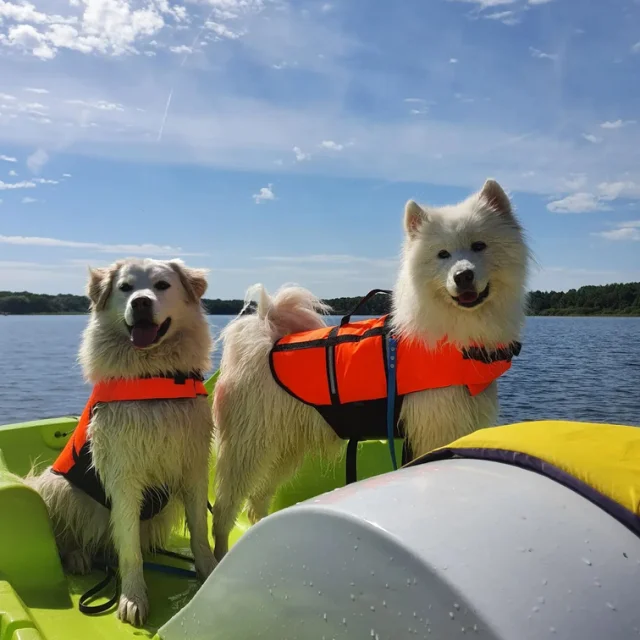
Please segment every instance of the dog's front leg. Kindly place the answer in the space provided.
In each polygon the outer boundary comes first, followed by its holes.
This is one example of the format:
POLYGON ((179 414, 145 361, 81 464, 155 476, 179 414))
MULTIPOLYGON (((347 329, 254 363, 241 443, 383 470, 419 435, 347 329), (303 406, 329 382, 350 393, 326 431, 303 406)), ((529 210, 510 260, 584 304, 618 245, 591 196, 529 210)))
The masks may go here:
POLYGON ((183 492, 186 520, 190 535, 190 545, 194 558, 196 571, 200 579, 205 581, 217 564, 208 537, 207 512, 207 500, 208 478, 205 471, 196 477, 192 472, 190 482, 183 492))
POLYGON ((142 493, 131 486, 122 486, 112 493, 111 523, 115 547, 118 555, 119 567, 122 587, 118 611, 118 618, 137 627, 144 625, 148 616, 149 608, 143 573, 143 563, 140 539, 140 509, 142 498, 142 493))

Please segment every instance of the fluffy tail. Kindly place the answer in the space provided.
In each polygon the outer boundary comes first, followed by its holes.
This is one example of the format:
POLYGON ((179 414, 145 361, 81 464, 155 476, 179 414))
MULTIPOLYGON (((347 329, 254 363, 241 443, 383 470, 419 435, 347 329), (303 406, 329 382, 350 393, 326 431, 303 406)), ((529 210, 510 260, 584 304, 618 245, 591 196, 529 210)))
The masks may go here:
POLYGON ((257 301, 256 315, 262 321, 273 342, 288 334, 308 330, 324 327, 326 323, 323 315, 330 312, 331 308, 305 288, 292 285, 282 287, 272 297, 266 290, 262 284, 256 284, 248 289, 245 298, 245 303, 242 313, 247 309, 253 300, 257 301))

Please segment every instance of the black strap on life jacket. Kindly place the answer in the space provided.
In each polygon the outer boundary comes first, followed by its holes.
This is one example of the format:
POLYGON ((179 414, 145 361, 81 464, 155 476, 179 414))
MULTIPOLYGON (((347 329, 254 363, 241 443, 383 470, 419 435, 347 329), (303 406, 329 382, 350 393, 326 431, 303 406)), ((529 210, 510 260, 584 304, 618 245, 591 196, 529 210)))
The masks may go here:
MULTIPOLYGON (((354 436, 348 439, 346 455, 346 484, 350 484, 357 481, 357 456, 358 444, 361 438, 354 436)), ((388 295, 392 294, 392 290, 382 289, 373 289, 363 296, 351 310, 341 318, 339 325, 333 328, 328 336, 336 335, 339 328, 348 324, 351 320, 352 315, 356 315, 363 305, 376 294, 381 293, 388 295)), ((395 429, 395 436, 403 439, 402 460, 402 465, 410 461, 413 457, 408 440, 405 435, 401 424, 398 423, 395 429)), ((332 346, 327 347, 327 371, 330 381, 335 372, 330 369, 334 365, 331 352, 332 346)), ((389 314, 385 323, 385 332, 383 336, 383 347, 386 337, 386 330, 390 326, 391 314, 389 314)), ((332 404, 338 403, 338 399, 330 392, 332 404)), ((383 349, 383 356, 385 360, 385 372, 387 372, 386 361, 386 349, 383 349)), ((399 416, 401 401, 395 409, 399 416)), ((386 407, 387 399, 382 401, 386 407)))

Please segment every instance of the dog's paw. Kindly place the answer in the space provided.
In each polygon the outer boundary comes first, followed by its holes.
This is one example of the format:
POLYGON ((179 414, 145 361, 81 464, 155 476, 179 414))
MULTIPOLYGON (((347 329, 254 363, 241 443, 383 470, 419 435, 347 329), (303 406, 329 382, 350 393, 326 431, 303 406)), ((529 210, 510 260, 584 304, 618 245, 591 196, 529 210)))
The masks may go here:
POLYGON ((218 564, 216 559, 211 551, 202 555, 195 563, 197 577, 200 581, 204 582, 218 564))
POLYGON ((247 517, 250 523, 253 525, 257 524, 265 515, 254 505, 250 504, 247 513, 247 517))
POLYGON ((92 566, 91 556, 87 553, 79 549, 77 549, 64 555, 63 562, 64 568, 66 572, 77 575, 85 575, 91 572, 92 566))
POLYGON ((133 596, 129 597, 123 594, 120 598, 117 616, 121 621, 126 622, 136 627, 140 627, 145 624, 149 613, 149 605, 146 595, 142 596, 133 596))

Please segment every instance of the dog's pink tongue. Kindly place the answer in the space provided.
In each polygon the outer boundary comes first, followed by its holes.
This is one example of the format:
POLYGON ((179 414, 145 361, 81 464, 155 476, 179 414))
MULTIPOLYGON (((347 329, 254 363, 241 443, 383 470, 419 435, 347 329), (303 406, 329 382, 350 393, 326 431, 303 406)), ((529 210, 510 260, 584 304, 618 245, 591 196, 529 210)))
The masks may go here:
POLYGON ((143 326, 135 327, 131 330, 131 340, 136 348, 145 348, 151 345, 154 341, 157 335, 158 329, 158 325, 153 324, 143 326))
POLYGON ((458 297, 458 299, 464 303, 473 303, 478 298, 478 294, 476 292, 472 291, 462 292, 458 297))

